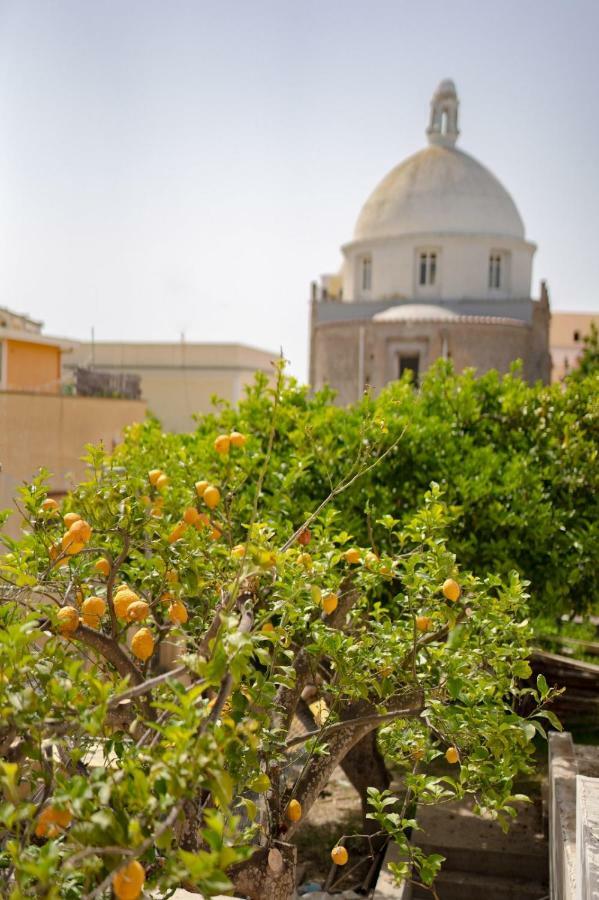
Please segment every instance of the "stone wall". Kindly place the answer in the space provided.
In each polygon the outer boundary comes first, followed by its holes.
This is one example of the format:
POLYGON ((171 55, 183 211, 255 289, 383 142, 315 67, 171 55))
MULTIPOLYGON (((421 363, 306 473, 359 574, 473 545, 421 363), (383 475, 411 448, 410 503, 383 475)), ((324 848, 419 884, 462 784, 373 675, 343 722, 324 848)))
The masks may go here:
POLYGON ((398 353, 419 353, 421 374, 440 356, 452 358, 457 371, 473 366, 480 375, 491 369, 506 373, 515 359, 523 359, 523 375, 528 380, 548 380, 548 353, 543 354, 544 340, 538 329, 524 322, 491 321, 472 317, 441 321, 418 321, 376 322, 371 319, 365 320, 321 323, 312 327, 311 384, 317 389, 328 382, 338 393, 338 403, 343 404, 356 401, 367 384, 377 393, 389 382, 398 378, 398 353), (364 384, 360 384, 360 370, 363 374, 364 384))

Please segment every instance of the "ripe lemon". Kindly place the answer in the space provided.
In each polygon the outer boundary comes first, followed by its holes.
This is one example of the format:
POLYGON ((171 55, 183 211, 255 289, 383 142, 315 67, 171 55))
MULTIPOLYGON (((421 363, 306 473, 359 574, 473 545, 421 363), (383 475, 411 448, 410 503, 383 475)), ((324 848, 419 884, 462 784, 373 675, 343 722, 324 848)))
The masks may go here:
POLYGON ((295 799, 291 799, 286 809, 286 815, 288 819, 292 822, 297 822, 301 819, 302 815, 302 810, 301 803, 295 799))
POLYGON ((228 453, 230 445, 230 439, 229 435, 225 434, 221 434, 215 439, 214 444, 214 448, 218 454, 224 454, 228 453))
POLYGON ((147 660, 152 655, 154 648, 154 638, 149 628, 143 627, 136 632, 131 641, 131 651, 137 658, 143 661, 147 660))
POLYGON ((74 553, 79 551, 72 549, 74 545, 78 545, 81 550, 85 544, 73 533, 69 530, 62 536, 61 543, 62 550, 72 555, 74 553))
POLYGON ((218 488, 213 485, 209 485, 204 492, 203 496, 203 500, 210 509, 214 509, 220 501, 220 492, 218 488))
POLYGON ((154 469, 149 471, 148 476, 150 483, 155 487, 158 479, 163 473, 161 469, 154 469))
POLYGON ((233 431, 229 436, 229 440, 231 445, 238 448, 242 447, 245 445, 247 438, 243 433, 237 431, 233 431))
POLYGON ((200 514, 196 508, 190 506, 185 509, 183 516, 183 520, 186 524, 191 525, 196 525, 199 519, 200 514))
POLYGON ((170 621, 178 625, 183 624, 188 621, 188 612, 185 605, 182 601, 176 600, 170 604, 167 614, 170 621))
POLYGON ((445 598, 452 602, 456 602, 459 598, 461 594, 461 589, 457 582, 453 578, 449 578, 443 583, 442 591, 445 598))
POLYGON ((141 895, 145 881, 145 871, 139 861, 134 860, 121 869, 113 876, 112 881, 113 892, 117 900, 136 900, 141 895))
POLYGON ((58 505, 57 501, 52 498, 46 498, 42 503, 40 509, 46 512, 50 512, 54 511, 58 509, 58 505))
POLYGON ((431 625, 432 619, 428 616, 424 615, 416 616, 416 626, 417 630, 421 632, 425 632, 429 630, 431 625))
POLYGON ((68 512, 70 513, 65 514, 63 518, 64 523, 68 530, 75 522, 77 522, 82 518, 79 514, 72 512, 68 512))
POLYGON ((126 620, 133 622, 141 622, 145 620, 149 614, 150 610, 149 604, 145 601, 140 599, 132 602, 129 605, 126 612, 126 620))
POLYGON ((195 483, 195 488, 197 496, 202 499, 205 491, 209 486, 209 481, 202 480, 195 483))
POLYGON ((92 596, 83 601, 81 608, 84 624, 90 627, 99 628, 100 620, 106 609, 106 603, 101 597, 92 596))
POLYGON ((168 537, 168 543, 172 544, 179 540, 183 535, 187 527, 185 522, 179 522, 171 531, 168 537))
POLYGON ((51 805, 44 808, 39 815, 35 830, 36 836, 43 838, 52 838, 56 837, 71 824, 72 816, 68 809, 63 810, 59 810, 51 805))
POLYGON ((210 527, 211 524, 209 515, 205 513, 200 513, 197 521, 195 525, 196 530, 200 530, 203 528, 210 527))
POLYGON ((456 764, 459 760, 459 753, 456 747, 453 746, 448 748, 445 754, 445 757, 448 763, 452 764, 456 764))
POLYGON ((161 490, 167 486, 170 480, 166 474, 162 473, 156 480, 155 487, 159 490, 161 490))
POLYGON ((60 633, 66 635, 74 633, 77 629, 79 625, 79 613, 77 609, 71 606, 65 606, 58 611, 57 616, 60 633))
POLYGON ((231 553, 231 557, 238 559, 244 558, 246 554, 246 547, 242 544, 238 544, 232 548, 231 553))
POLYGON ((322 606, 324 611, 326 615, 330 615, 337 609, 338 603, 338 596, 334 593, 330 592, 322 596, 322 606))
POLYGON ((110 570, 110 564, 107 558, 99 558, 94 565, 94 570, 99 574, 105 577, 109 576, 110 570))
POLYGON ((92 529, 88 522, 82 519, 79 519, 71 525, 69 529, 69 533, 76 535, 77 539, 85 543, 89 541, 92 533, 92 529))
POLYGON ((359 563, 361 558, 359 550, 356 548, 349 548, 343 555, 345 560, 348 564, 352 564, 354 565, 359 563))
POLYGON ((264 623, 261 629, 262 633, 269 633, 274 631, 274 626, 272 622, 268 622, 264 623))
POLYGON ((126 586, 121 586, 117 591, 113 598, 113 604, 116 616, 122 620, 126 620, 129 607, 132 603, 136 602, 140 599, 137 594, 126 586))
POLYGON ((337 846, 332 849, 331 854, 331 858, 333 862, 338 866, 343 866, 347 864, 349 857, 348 852, 346 848, 342 846, 337 846))

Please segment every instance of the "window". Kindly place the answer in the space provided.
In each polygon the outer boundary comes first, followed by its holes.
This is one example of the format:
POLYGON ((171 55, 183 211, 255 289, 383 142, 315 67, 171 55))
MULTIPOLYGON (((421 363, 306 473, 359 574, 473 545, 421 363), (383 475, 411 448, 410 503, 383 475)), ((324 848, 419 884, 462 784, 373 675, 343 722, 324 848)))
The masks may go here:
POLYGON ((580 340, 580 332, 577 330, 575 330, 573 336, 574 342, 579 342, 580 340))
POLYGON ((437 254, 433 252, 425 252, 420 254, 419 259, 419 284, 422 286, 433 286, 436 282, 437 260, 437 254))
POLYGON ((362 291, 370 291, 372 286, 372 261, 371 257, 364 257, 362 260, 362 291))
POLYGON ((419 354, 399 354, 398 360, 399 364, 399 373, 398 371, 399 379, 408 370, 413 372, 413 383, 418 384, 419 364, 419 354))
POLYGON ((496 253, 491 253, 489 260, 489 288, 494 289, 498 289, 502 287, 502 274, 501 270, 502 266, 502 258, 500 254, 496 253))

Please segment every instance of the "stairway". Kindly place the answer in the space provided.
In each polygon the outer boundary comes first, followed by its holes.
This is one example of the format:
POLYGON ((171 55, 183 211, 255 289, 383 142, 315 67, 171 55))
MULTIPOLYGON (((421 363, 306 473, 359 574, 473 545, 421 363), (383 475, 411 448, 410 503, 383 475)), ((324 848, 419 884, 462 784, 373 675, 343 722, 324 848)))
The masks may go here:
MULTIPOLYGON (((446 859, 435 885, 440 900, 541 900, 548 897, 548 844, 544 826, 541 795, 538 791, 531 804, 518 804, 518 816, 513 822, 508 833, 504 834, 496 822, 473 814, 471 801, 463 801, 428 807, 422 805, 418 810, 417 819, 422 829, 414 834, 413 840, 425 853, 441 853, 446 859)), ((433 894, 423 887, 415 886, 412 895, 415 900, 432 900, 433 894)))

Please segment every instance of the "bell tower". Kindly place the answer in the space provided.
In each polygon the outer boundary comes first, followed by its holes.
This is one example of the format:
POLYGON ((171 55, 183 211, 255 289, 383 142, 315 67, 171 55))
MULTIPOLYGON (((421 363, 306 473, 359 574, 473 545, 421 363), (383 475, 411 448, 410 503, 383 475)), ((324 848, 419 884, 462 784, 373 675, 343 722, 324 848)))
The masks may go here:
POLYGON ((430 123, 426 133, 430 144, 453 148, 459 135, 458 122, 458 109, 459 103, 455 83, 448 79, 441 82, 432 97, 430 123))

